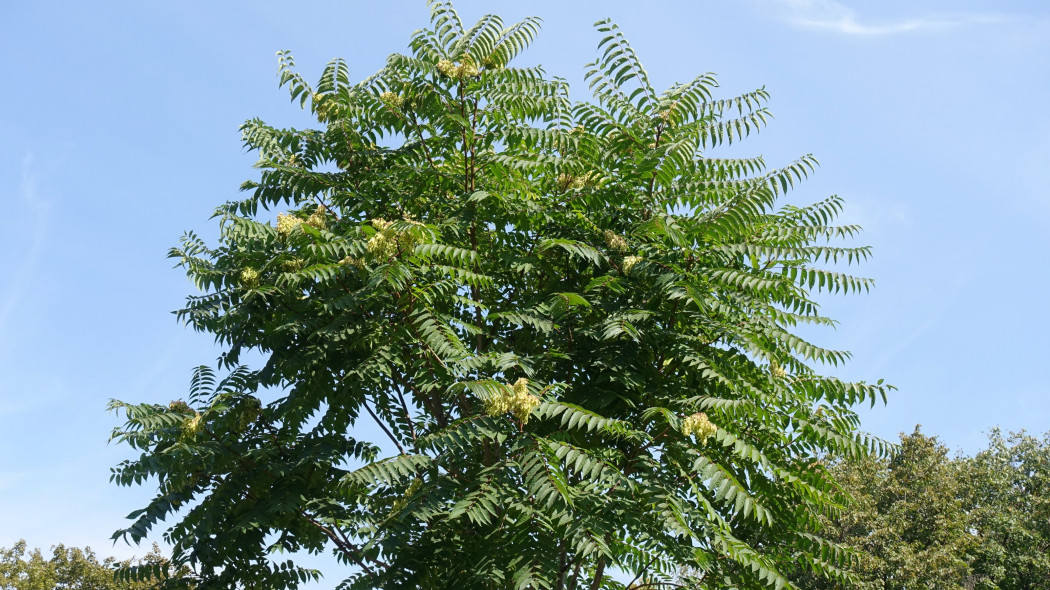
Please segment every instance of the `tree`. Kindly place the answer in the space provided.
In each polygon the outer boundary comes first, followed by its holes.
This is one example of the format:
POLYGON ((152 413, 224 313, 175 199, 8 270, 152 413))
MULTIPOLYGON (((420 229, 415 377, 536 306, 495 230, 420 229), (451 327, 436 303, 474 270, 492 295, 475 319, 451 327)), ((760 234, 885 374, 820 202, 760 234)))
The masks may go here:
POLYGON ((886 452, 887 445, 860 432, 853 404, 885 399, 888 385, 841 382, 816 370, 846 361, 849 353, 816 347, 792 331, 799 323, 834 324, 819 314, 814 292, 863 292, 871 282, 838 271, 869 256, 869 248, 841 245, 860 229, 832 223, 843 202, 835 196, 803 208, 776 202, 816 166, 811 156, 769 171, 761 158, 717 158, 706 153, 756 132, 767 121, 766 90, 718 100, 710 73, 658 93, 616 24, 599 22, 598 58, 585 72, 595 101, 572 103, 564 80, 510 63, 539 33, 535 17, 509 26, 490 14, 468 29, 446 2, 432 2, 432 27, 412 36, 410 55, 392 54, 383 70, 354 85, 343 60, 330 61, 315 88, 296 72, 291 54, 279 53, 281 84, 319 120, 317 130, 278 129, 253 119, 242 126, 246 145, 259 153, 260 178, 243 184, 247 197, 218 207, 222 235, 213 247, 190 232, 172 253, 203 293, 189 298, 179 317, 225 346, 217 368, 197 368, 187 398, 165 405, 112 402, 127 421, 113 436, 143 453, 115 468, 113 479, 123 486, 157 478, 158 493, 116 536, 139 542, 164 520, 175 563, 193 565, 200 587, 284 588, 321 575, 273 553, 330 550, 350 567, 346 588, 619 588, 670 585, 686 567, 691 587, 790 587, 784 573, 800 567, 839 577, 847 556, 818 535, 816 516, 844 500, 820 458, 886 452), (264 365, 252 370, 239 362, 247 349, 265 354, 264 365))
MULTIPOLYGON (((841 461, 832 466, 831 472, 853 499, 849 508, 828 519, 828 537, 857 551, 860 557, 853 570, 857 575, 856 589, 899 590, 918 588, 955 589, 970 588, 973 581, 970 565, 971 553, 978 545, 978 539, 971 531, 970 520, 962 498, 961 480, 962 464, 947 457, 947 449, 934 437, 925 436, 917 426, 911 435, 901 435, 901 444, 892 459, 873 457, 841 461)), ((838 585, 803 576, 805 588, 834 588, 838 585)))
POLYGON ((1041 439, 1020 432, 1004 437, 998 429, 990 431, 988 448, 962 463, 963 498, 970 515, 970 528, 979 534, 980 541, 974 549, 973 570, 977 588, 983 590, 1050 589, 1050 432, 1041 439))
POLYGON ((155 568, 166 568, 167 560, 161 555, 157 546, 143 559, 119 562, 110 556, 100 562, 91 548, 70 548, 60 544, 52 547, 50 558, 45 557, 38 548, 29 552, 25 541, 19 541, 10 548, 0 548, 0 590, 145 590, 156 588, 156 584, 119 575, 120 569, 137 567, 144 570, 155 568))

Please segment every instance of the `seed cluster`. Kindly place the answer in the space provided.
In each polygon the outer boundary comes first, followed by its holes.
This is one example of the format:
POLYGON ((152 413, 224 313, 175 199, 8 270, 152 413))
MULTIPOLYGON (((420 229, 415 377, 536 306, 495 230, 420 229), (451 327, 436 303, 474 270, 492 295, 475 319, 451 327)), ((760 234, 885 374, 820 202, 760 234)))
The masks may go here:
POLYGON ((519 378, 514 384, 502 389, 501 395, 485 398, 484 404, 485 413, 491 416, 498 416, 511 413, 523 424, 527 423, 532 412, 540 403, 539 398, 529 393, 528 388, 528 378, 519 378))
POLYGON ((169 409, 172 411, 182 413, 189 413, 193 411, 185 401, 179 400, 174 400, 169 405, 169 409))

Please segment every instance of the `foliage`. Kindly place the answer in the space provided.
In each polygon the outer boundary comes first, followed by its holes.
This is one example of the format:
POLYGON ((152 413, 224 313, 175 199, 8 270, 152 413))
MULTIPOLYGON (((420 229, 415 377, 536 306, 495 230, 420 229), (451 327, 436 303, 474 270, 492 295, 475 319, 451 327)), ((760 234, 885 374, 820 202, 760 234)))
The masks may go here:
MULTIPOLYGON (((841 461, 830 469, 853 499, 850 508, 827 520, 828 536, 862 555, 855 569, 859 583, 852 588, 890 590, 920 588, 986 590, 1050 589, 1050 434, 1041 440, 1018 432, 1005 439, 996 428, 989 436, 989 447, 973 457, 948 458, 945 446, 916 429, 912 435, 902 436, 898 454, 891 460, 870 457, 841 461)), ((841 585, 800 575, 797 582, 807 588, 837 588, 841 585)))
POLYGON ((156 583, 144 580, 133 580, 120 575, 120 571, 135 567, 144 568, 166 568, 167 562, 161 555, 157 546, 143 559, 119 562, 110 556, 100 562, 91 549, 70 548, 60 544, 51 548, 51 556, 47 557, 38 549, 29 551, 25 541, 19 541, 10 548, 0 548, 0 590, 52 590, 60 588, 70 590, 147 590, 159 587, 156 583))
POLYGON ((296 72, 291 54, 279 53, 281 84, 319 120, 317 130, 278 129, 254 119, 242 126, 246 146, 259 153, 260 178, 245 183, 246 198, 218 207, 222 236, 214 247, 190 232, 172 253, 201 291, 177 315, 224 346, 218 369, 198 368, 186 398, 165 405, 112 402, 127 418, 113 437, 143 453, 115 468, 112 479, 125 486, 157 478, 157 494, 116 537, 138 542, 163 521, 177 563, 191 565, 202 588, 289 588, 321 575, 275 553, 332 551, 350 567, 346 588, 619 588, 684 583, 700 588, 791 587, 785 573, 799 567, 837 578, 849 556, 819 536, 817 516, 844 500, 820 458, 886 453, 887 444, 861 433, 853 405, 885 398, 889 385, 841 382, 816 370, 848 360, 849 353, 817 347, 795 333, 801 324, 834 325, 819 313, 814 294, 866 291, 871 281, 840 272, 869 255, 868 248, 843 246, 859 228, 833 225, 843 202, 836 196, 802 208, 777 201, 816 166, 812 156, 770 171, 761 158, 720 158, 708 154, 761 129, 767 118, 765 90, 717 100, 711 73, 658 93, 616 24, 599 22, 598 59, 586 68, 594 102, 572 103, 566 83, 539 68, 510 65, 540 31, 535 17, 507 27, 494 15, 466 28, 448 3, 433 2, 431 28, 413 34, 410 55, 393 54, 382 71, 354 85, 343 60, 331 61, 314 87, 296 72), (266 357, 257 370, 239 364, 249 349, 266 357))
POLYGON ((1050 432, 1040 439, 1021 432, 1004 437, 997 428, 990 433, 988 448, 965 462, 962 483, 963 497, 970 514, 970 528, 978 533, 980 539, 973 552, 974 558, 972 565, 975 587, 980 590, 1050 589, 1050 432))
MULTIPOLYGON (((874 457, 837 463, 831 471, 855 501, 851 506, 834 517, 827 528, 829 537, 858 550, 863 555, 856 566, 858 582, 853 588, 874 590, 933 588, 948 590, 964 588, 970 572, 967 554, 974 548, 976 539, 970 533, 959 486, 961 466, 947 458, 947 449, 933 437, 925 436, 917 427, 913 434, 901 437, 900 449, 891 460, 874 457)), ((824 581, 809 579, 802 586, 812 588, 833 588, 838 586, 824 581)))

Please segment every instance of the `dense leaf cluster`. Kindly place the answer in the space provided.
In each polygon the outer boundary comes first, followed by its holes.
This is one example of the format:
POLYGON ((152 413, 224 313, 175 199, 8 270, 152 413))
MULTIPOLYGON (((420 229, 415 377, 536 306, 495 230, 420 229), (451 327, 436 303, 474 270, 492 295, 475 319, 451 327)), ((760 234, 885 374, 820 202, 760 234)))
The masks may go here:
POLYGON ((594 101, 571 102, 565 81, 511 62, 539 33, 537 18, 507 26, 494 15, 466 28, 448 3, 434 2, 431 27, 413 35, 410 54, 393 54, 380 72, 354 85, 343 60, 330 62, 316 86, 301 78, 289 53, 280 53, 281 83, 318 119, 319 130, 276 129, 256 119, 243 125, 245 144, 259 154, 260 177, 243 185, 247 197, 218 208, 222 236, 214 247, 190 233, 173 253, 203 293, 190 298, 178 317, 224 346, 219 369, 199 368, 187 398, 165 406, 113 402, 128 418, 114 436, 143 453, 115 469, 113 479, 124 486, 157 478, 158 494, 119 535, 137 542, 164 520, 176 562, 193 565, 201 587, 291 588, 317 574, 273 553, 332 549, 349 567, 348 588, 624 588, 687 583, 700 588, 790 587, 785 573, 800 568, 837 577, 850 558, 818 535, 817 515, 841 504, 842 496, 821 458, 885 453, 885 444, 861 433, 852 405, 884 398, 889 386, 845 382, 820 375, 815 367, 844 362, 849 353, 817 347, 795 333, 801 323, 834 324, 820 314, 813 293, 866 291, 871 282, 838 271, 869 256, 868 248, 839 245, 859 228, 833 225, 843 203, 835 196, 806 207, 777 205, 778 198, 813 171, 813 157, 770 171, 761 158, 717 158, 707 153, 758 130, 767 119, 765 90, 718 100, 710 73, 658 93, 616 24, 599 22, 598 58, 585 72, 594 101), (264 366, 249 370, 239 360, 249 350, 265 354, 264 366))
POLYGON ((158 547, 154 544, 152 551, 143 558, 120 561, 111 557, 101 559, 89 548, 81 549, 60 544, 52 547, 49 556, 38 549, 30 550, 25 541, 19 541, 9 548, 0 547, 0 590, 151 590, 159 586, 149 578, 164 578, 170 573, 168 560, 161 555, 158 547), (139 573, 150 575, 133 575, 139 573))
MULTIPOLYGON (((946 590, 1033 590, 1050 588, 1050 433, 1040 439, 1020 432, 1004 437, 997 429, 990 432, 988 448, 971 457, 949 458, 947 449, 935 438, 917 431, 901 438, 900 448, 892 459, 869 457, 846 460, 832 465, 832 473, 854 500, 850 508, 827 520, 828 537, 855 550, 861 556, 854 570, 857 590, 903 590, 915 588, 934 588, 946 590)), ((833 582, 801 575, 796 580, 801 587, 818 589, 843 587, 833 582)))

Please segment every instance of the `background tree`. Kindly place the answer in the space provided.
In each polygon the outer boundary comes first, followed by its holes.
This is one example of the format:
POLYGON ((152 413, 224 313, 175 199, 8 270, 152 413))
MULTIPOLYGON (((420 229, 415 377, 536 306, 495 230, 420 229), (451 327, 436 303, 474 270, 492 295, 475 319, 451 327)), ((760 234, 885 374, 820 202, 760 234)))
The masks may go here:
MULTIPOLYGON (((850 506, 830 519, 828 536, 842 544, 859 550, 860 558, 854 570, 858 575, 857 588, 888 590, 922 588, 955 589, 965 588, 970 575, 969 552, 975 547, 976 539, 969 531, 969 520, 962 501, 960 483, 961 465, 947 458, 947 449, 934 437, 926 436, 917 428, 911 435, 902 436, 898 452, 890 459, 875 457, 839 462, 832 467, 832 473, 854 500, 850 506)), ((804 586, 830 588, 836 585, 810 578, 804 586)))
POLYGON ((315 87, 299 76, 288 53, 280 53, 281 83, 318 119, 318 130, 275 129, 256 119, 243 125, 245 144, 259 153, 260 179, 245 183, 247 198, 218 207, 222 235, 214 247, 190 233, 173 253, 202 292, 178 316, 224 345, 219 370, 197 369, 187 398, 166 406, 112 402, 128 419, 113 437, 143 452, 115 469, 114 480, 125 486, 157 477, 158 493, 117 536, 138 542, 163 520, 176 563, 192 565, 202 587, 290 588, 320 573, 270 558, 276 552, 331 550, 352 568, 346 588, 618 588, 683 583, 700 588, 790 586, 783 572, 799 567, 837 577, 845 556, 817 534, 816 517, 843 499, 819 457, 885 452, 883 442, 861 435, 853 404, 884 398, 888 386, 844 382, 818 374, 815 366, 845 362, 849 353, 816 347, 792 331, 799 323, 833 324, 819 313, 812 293, 865 291, 870 281, 818 267, 819 262, 850 264, 868 257, 868 248, 838 245, 859 228, 832 224, 842 202, 835 196, 806 207, 777 204, 778 198, 814 169, 812 157, 769 171, 761 158, 719 158, 707 153, 758 130, 767 118, 764 89, 729 99, 714 99, 715 79, 708 73, 659 93, 615 24, 599 22, 598 58, 586 71, 594 102, 572 103, 565 82, 537 68, 510 66, 540 30, 537 18, 506 26, 494 15, 466 28, 448 3, 434 2, 431 27, 412 36, 410 55, 393 54, 382 71, 353 85, 343 60, 331 61, 315 87), (265 355, 257 370, 239 365, 247 349, 265 355), (681 566, 694 574, 676 583, 681 566))
POLYGON ((121 561, 108 557, 100 561, 90 548, 71 548, 61 544, 52 547, 50 556, 46 557, 39 549, 29 550, 25 541, 20 541, 10 548, 0 548, 0 590, 147 590, 159 587, 156 583, 143 580, 135 580, 118 572, 122 569, 138 568, 143 572, 157 568, 166 568, 168 563, 155 544, 150 553, 141 559, 121 561))
MULTIPOLYGON (((826 519, 827 535, 860 555, 854 567, 858 583, 850 587, 868 589, 957 588, 991 590, 1050 588, 1050 484, 1050 435, 1040 439, 1019 432, 1004 438, 997 428, 990 433, 988 448, 971 457, 950 458, 935 437, 926 436, 918 430, 902 438, 898 453, 892 460, 872 456, 836 462, 830 470, 853 500, 849 507, 826 519)), ((810 588, 839 588, 841 584, 804 575, 797 577, 800 586, 810 588)))
POLYGON ((990 432, 988 448, 970 459, 963 460, 962 479, 963 497, 970 516, 969 527, 979 535, 979 540, 972 552, 974 557, 972 565, 976 588, 984 590, 1050 589, 1050 432, 1041 439, 1021 432, 1004 437, 997 428, 990 432))

